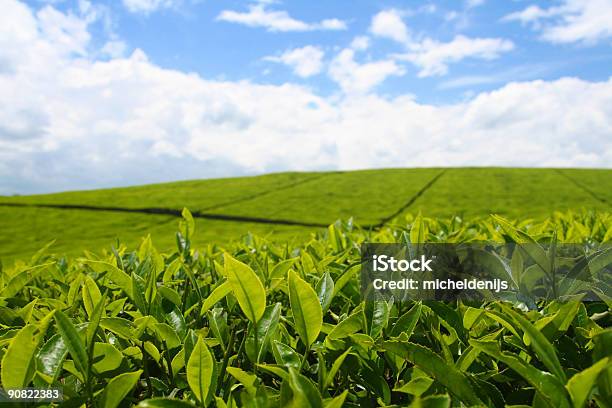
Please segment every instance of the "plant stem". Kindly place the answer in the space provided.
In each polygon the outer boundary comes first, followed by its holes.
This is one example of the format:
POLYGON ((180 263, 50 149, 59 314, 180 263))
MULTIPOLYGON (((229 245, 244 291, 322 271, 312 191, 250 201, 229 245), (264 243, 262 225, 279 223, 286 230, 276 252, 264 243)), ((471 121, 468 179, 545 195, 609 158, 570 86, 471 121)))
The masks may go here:
POLYGON ((145 378, 147 385, 147 398, 151 398, 153 392, 147 363, 148 357, 147 359, 147 354, 144 348, 144 342, 141 342, 141 350, 143 357, 142 356, 144 375, 145 373, 145 378))
POLYGON ((224 354, 224 357, 222 362, 222 366, 220 371, 219 380, 217 383, 215 394, 218 396, 221 389, 222 384, 224 381, 226 370, 231 353, 234 343, 236 331, 236 327, 233 327, 230 336, 229 342, 224 354))
POLYGON ((305 351, 303 358, 300 365, 299 370, 300 374, 304 366, 307 359, 308 355, 310 351, 310 345, 307 345, 305 351))
MULTIPOLYGON (((238 351, 237 350, 236 356, 240 356, 240 355, 243 351, 245 343, 246 337, 247 337, 247 333, 245 332, 242 338, 238 351)), ((229 394, 230 381, 226 381, 224 388, 224 392, 223 394, 224 396, 229 394)))
POLYGON ((175 386, 174 382, 174 378, 169 351, 166 340, 163 340, 162 343, 165 350, 165 355, 166 363, 168 370, 168 375, 170 382, 171 386, 173 387, 175 386))
POLYGON ((259 345, 258 338, 258 331, 257 324, 253 324, 254 334, 254 342, 255 356, 255 360, 254 373, 257 374, 258 369, 257 365, 259 362, 259 352, 258 343, 259 345))

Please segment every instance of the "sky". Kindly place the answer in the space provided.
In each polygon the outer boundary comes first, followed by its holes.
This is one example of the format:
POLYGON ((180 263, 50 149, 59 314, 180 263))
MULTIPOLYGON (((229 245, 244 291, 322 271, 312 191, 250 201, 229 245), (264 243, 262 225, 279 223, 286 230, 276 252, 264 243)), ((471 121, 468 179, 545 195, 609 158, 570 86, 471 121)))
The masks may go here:
POLYGON ((531 0, 377 1, 185 0, 33 1, 0 0, 0 194, 22 194, 131 185, 175 180, 249 175, 280 171, 345 170, 365 168, 451 166, 612 167, 612 0, 531 0))

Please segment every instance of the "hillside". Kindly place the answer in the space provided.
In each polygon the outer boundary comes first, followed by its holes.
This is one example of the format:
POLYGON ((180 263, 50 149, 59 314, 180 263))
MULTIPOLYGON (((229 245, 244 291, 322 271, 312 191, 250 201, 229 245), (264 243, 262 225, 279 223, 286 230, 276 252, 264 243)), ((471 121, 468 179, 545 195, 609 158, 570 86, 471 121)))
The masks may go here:
POLYGON ((342 172, 282 173, 251 177, 188 181, 122 188, 0 198, 0 258, 6 261, 29 256, 48 242, 55 240, 54 252, 76 254, 87 248, 110 247, 117 239, 132 245, 149 232, 159 248, 172 248, 177 216, 183 207, 188 207, 198 219, 198 245, 237 239, 248 232, 269 236, 275 239, 302 239, 310 233, 338 219, 353 217, 356 223, 368 227, 377 227, 406 212, 420 212, 428 216, 453 216, 481 217, 493 213, 522 218, 545 216, 557 210, 610 210, 612 206, 612 170, 473 168, 433 169, 391 169, 342 172))

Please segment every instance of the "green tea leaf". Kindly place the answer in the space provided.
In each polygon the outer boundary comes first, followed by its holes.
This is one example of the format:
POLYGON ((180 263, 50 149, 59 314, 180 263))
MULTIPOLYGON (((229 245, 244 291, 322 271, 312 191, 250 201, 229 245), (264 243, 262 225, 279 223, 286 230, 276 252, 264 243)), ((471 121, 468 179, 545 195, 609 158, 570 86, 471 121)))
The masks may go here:
POLYGON ((202 305, 200 312, 201 315, 203 315, 209 310, 217 303, 230 293, 232 290, 232 286, 229 280, 224 282, 220 285, 215 288, 205 300, 202 305))
POLYGON ((383 343, 384 349, 407 359, 424 371, 445 387, 462 401, 467 404, 472 405, 483 405, 482 401, 477 397, 467 377, 455 367, 448 364, 434 352, 422 346, 408 342, 398 341, 387 341, 383 343))
POLYGON ((90 315, 90 321, 87 326, 85 339, 85 343, 87 347, 92 344, 93 344, 95 336, 105 309, 106 296, 99 298, 99 300, 92 311, 92 315, 90 315))
POLYGON ((282 261, 275 265, 270 273, 269 277, 272 281, 272 279, 284 279, 286 276, 288 271, 293 265, 296 262, 297 258, 293 258, 282 261))
POLYGON ((555 349, 552 345, 546 338, 534 325, 521 315, 505 305, 501 305, 502 308, 512 319, 518 323, 523 330, 530 338, 531 345, 542 362, 550 371, 553 374, 564 383, 567 381, 565 373, 562 368, 555 351, 555 349))
POLYGON ((406 333, 408 340, 413 332, 419 319, 421 313, 422 305, 419 301, 412 306, 410 310, 397 319, 392 328, 391 327, 390 337, 397 337, 402 333, 406 333))
POLYGON ((415 219, 410 230, 410 242, 413 244, 420 244, 425 243, 425 233, 426 233, 424 224, 423 219, 420 212, 415 219))
POLYGON ((93 368, 96 373, 103 374, 118 369, 123 361, 123 354, 112 345, 107 343, 98 343, 100 342, 94 344, 93 355, 93 368))
POLYGON ((467 307, 463 316, 463 326, 466 330, 470 330, 474 325, 485 313, 484 309, 475 308, 471 307, 467 307))
POLYGON ((91 316, 95 307, 99 302, 102 297, 102 295, 96 283, 91 277, 87 276, 83 282, 82 291, 82 295, 84 306, 88 316, 91 318, 91 316))
POLYGON ((249 358, 256 363, 262 360, 266 351, 268 350, 271 340, 276 332, 281 313, 282 305, 277 303, 266 307, 264 314, 258 323, 250 330, 245 343, 245 349, 249 358), (257 347, 255 343, 255 329, 257 332, 257 347))
POLYGON ((344 402, 348 394, 348 390, 344 390, 341 394, 329 400, 324 401, 324 408, 342 408, 344 404, 344 402))
POLYGON ((265 290, 257 274, 247 265, 236 260, 227 253, 224 257, 225 263, 225 271, 234 294, 243 312, 252 323, 256 323, 263 316, 266 305, 266 295, 265 290))
POLYGON ((181 341, 179 337, 173 328, 168 325, 164 323, 154 323, 153 326, 155 332, 160 343, 165 341, 168 348, 171 349, 181 346, 181 341))
POLYGON ((191 239, 195 230, 195 222, 191 213, 187 208, 183 208, 181 215, 183 219, 180 223, 180 229, 183 236, 189 239, 191 239))
POLYGON ((323 402, 321 396, 313 383, 308 378, 301 374, 295 369, 289 367, 289 375, 288 379, 283 381, 281 388, 281 397, 280 404, 282 407, 297 408, 323 408, 323 402))
POLYGON ((133 322, 126 319, 115 317, 110 318, 102 318, 100 321, 100 326, 105 329, 110 331, 122 338, 126 340, 131 340, 136 336, 135 332, 136 328, 133 322))
POLYGON ((39 375, 42 375, 45 380, 48 384, 52 384, 58 377, 62 369, 62 365, 68 353, 68 350, 62 336, 59 333, 52 336, 40 349, 37 355, 36 366, 39 375))
POLYGON ((132 298, 132 284, 130 276, 120 269, 113 265, 107 262, 91 260, 89 259, 80 259, 83 263, 91 267, 94 271, 105 274, 105 276, 122 289, 128 296, 128 297, 132 298))
POLYGON ((370 336, 375 339, 382 333, 383 329, 387 327, 389 316, 389 307, 387 302, 381 298, 366 301, 366 305, 365 310, 367 318, 368 327, 370 336))
POLYGON ((604 358, 590 367, 576 374, 570 378, 566 385, 566 387, 571 397, 574 408, 580 408, 584 407, 588 400, 591 392, 600 373, 605 369, 612 367, 612 361, 608 358, 604 358))
POLYGON ((515 242, 524 245, 522 245, 516 249, 522 251, 530 258, 547 274, 551 274, 551 263, 545 251, 535 239, 528 234, 515 227, 509 221, 498 215, 490 215, 502 228, 507 235, 515 242))
POLYGON ((210 329, 213 334, 219 341, 222 349, 224 353, 225 353, 229 344, 227 344, 229 340, 229 328, 227 322, 227 313, 220 308, 216 308, 208 312, 208 320, 210 329))
POLYGON ((341 292, 343 288, 347 285, 360 270, 361 264, 357 264, 347 269, 335 282, 333 297, 334 295, 334 298, 337 294, 341 292))
POLYGON ((331 341, 341 339, 346 337, 362 329, 364 325, 363 318, 363 310, 360 308, 356 308, 350 316, 343 320, 338 323, 331 331, 326 338, 331 341))
POLYGON ((281 343, 275 340, 272 345, 273 353, 276 363, 283 366, 296 368, 300 368, 301 360, 299 354, 289 346, 283 343, 281 343))
POLYGON ((20 329, 18 333, 12 339, 2 359, 1 366, 1 379, 3 388, 8 389, 16 389, 26 387, 30 382, 34 374, 34 359, 37 348, 41 338, 40 328, 35 325, 30 324, 20 329))
POLYGON ((100 398, 100 406, 104 408, 116 408, 127 396, 137 383, 142 373, 142 369, 137 371, 121 374, 111 380, 104 389, 100 398))
POLYGON ((257 376, 246 372, 239 368, 235 367, 227 367, 226 371, 243 385, 247 391, 251 396, 255 396, 257 389, 255 384, 257 380, 257 376))
POLYGON ((432 378, 425 376, 420 376, 411 379, 410 381, 400 387, 394 389, 393 391, 398 392, 404 393, 416 396, 420 396, 428 390, 434 381, 432 378))
POLYGON ((581 303, 575 300, 570 301, 562 304, 558 311, 551 316, 544 317, 535 322, 534 326, 550 341, 553 341, 557 339, 568 330, 580 307, 581 303))
POLYGON ((331 386, 335 377, 344 361, 348 355, 351 351, 351 348, 348 349, 337 358, 334 361, 331 368, 327 374, 324 384, 325 389, 331 386))
POLYGON ((200 403, 204 404, 209 394, 212 385, 214 366, 214 361, 212 356, 202 337, 199 337, 195 346, 189 358, 187 365, 187 381, 194 394, 200 403))
POLYGON ((513 370, 519 374, 541 394, 547 398, 554 407, 570 407, 566 391, 559 379, 552 374, 539 370, 511 353, 501 351, 496 341, 484 341, 470 340, 470 344, 474 347, 509 366, 513 370))
POLYGON ((292 313, 294 318, 295 328, 304 344, 310 346, 318 337, 322 324, 322 308, 316 293, 313 288, 293 271, 289 271, 288 280, 289 296, 292 313))
MULTIPOLYGON (((257 366, 262 369, 270 373, 275 375, 284 380, 288 381, 289 373, 278 365, 266 364, 258 364, 257 366)), ((299 368, 299 363, 298 366, 299 368)))
POLYGON ((323 312, 326 312, 330 305, 333 298, 334 292, 334 282, 329 273, 330 272, 325 272, 317 284, 316 291, 323 312))
POLYGON ((89 362, 89 360, 85 345, 77 330, 68 317, 62 312, 58 310, 55 314, 55 320, 57 324, 57 330, 62 336, 76 367, 85 378, 87 375, 87 369, 89 362))
POLYGON ((44 272, 46 268, 54 264, 54 263, 48 263, 31 267, 24 270, 19 273, 11 278, 3 289, 0 293, 0 297, 8 298, 16 295, 25 286, 32 280, 44 272))

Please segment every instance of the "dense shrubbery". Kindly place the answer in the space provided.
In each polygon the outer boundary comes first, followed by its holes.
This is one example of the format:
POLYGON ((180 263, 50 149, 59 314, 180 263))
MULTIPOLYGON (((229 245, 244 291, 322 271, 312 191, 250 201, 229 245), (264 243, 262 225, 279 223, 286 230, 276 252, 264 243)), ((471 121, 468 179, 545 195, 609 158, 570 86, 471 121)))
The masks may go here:
POLYGON ((214 244, 194 250, 189 244, 196 225, 186 211, 177 236, 177 252, 160 255, 148 238, 133 252, 122 246, 102 256, 89 253, 72 261, 38 252, 29 262, 3 269, 0 282, 0 332, 1 378, 3 388, 61 386, 66 404, 112 407, 139 403, 143 406, 326 406, 403 406, 428 407, 530 405, 541 407, 604 406, 612 400, 612 331, 609 327, 611 300, 539 304, 537 310, 501 302, 471 304, 363 302, 359 293, 360 243, 365 242, 552 241, 583 243, 586 250, 612 254, 599 244, 612 240, 612 214, 558 214, 541 222, 525 221, 513 224, 496 217, 489 220, 464 221, 458 218, 441 220, 408 217, 378 231, 365 231, 346 223, 335 223, 323 234, 295 247, 247 235, 242 243, 223 249, 214 244))

